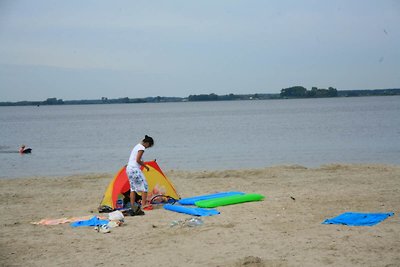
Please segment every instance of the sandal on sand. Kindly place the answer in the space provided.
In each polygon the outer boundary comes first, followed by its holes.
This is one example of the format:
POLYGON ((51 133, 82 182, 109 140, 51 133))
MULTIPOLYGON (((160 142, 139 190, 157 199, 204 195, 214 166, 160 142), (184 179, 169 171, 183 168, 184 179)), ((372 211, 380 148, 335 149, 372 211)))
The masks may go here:
POLYGON ((139 209, 135 212, 135 215, 145 215, 145 212, 143 210, 139 209))
POLYGON ((110 227, 106 224, 102 224, 104 225, 99 225, 94 228, 94 230, 98 231, 96 232, 105 233, 109 233, 110 231, 110 227))
POLYGON ((144 207, 141 209, 148 211, 149 210, 153 210, 153 206, 151 205, 149 205, 144 207))
POLYGON ((128 212, 129 217, 130 216, 145 215, 145 213, 139 208, 135 211, 132 209, 131 208, 128 212))

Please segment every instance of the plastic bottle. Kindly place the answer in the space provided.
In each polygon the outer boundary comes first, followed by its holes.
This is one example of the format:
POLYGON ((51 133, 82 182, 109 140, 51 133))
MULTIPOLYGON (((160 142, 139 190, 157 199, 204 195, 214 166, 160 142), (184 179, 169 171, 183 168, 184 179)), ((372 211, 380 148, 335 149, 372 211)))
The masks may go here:
POLYGON ((196 217, 193 217, 187 221, 186 225, 190 227, 193 227, 202 225, 204 223, 201 219, 196 217))
POLYGON ((170 227, 174 227, 178 225, 179 225, 179 221, 175 220, 170 223, 170 227))
POLYGON ((116 203, 116 209, 118 210, 123 209, 123 200, 122 199, 118 199, 116 203))

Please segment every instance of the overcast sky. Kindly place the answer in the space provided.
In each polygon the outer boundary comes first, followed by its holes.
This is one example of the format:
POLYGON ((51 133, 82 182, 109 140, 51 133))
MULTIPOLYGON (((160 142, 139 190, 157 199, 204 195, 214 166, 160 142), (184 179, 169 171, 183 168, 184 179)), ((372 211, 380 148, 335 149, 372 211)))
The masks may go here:
POLYGON ((0 101, 41 100, 51 97, 57 97, 65 100, 157 96, 187 96, 191 94, 210 94, 279 93, 282 88, 301 85, 309 89, 313 86, 320 88, 355 89, 400 88, 400 0, 334 0, 330 1, 312 0, 206 0, 132 1, 71 0, 65 1, 35 0, 0 0, 0 101))

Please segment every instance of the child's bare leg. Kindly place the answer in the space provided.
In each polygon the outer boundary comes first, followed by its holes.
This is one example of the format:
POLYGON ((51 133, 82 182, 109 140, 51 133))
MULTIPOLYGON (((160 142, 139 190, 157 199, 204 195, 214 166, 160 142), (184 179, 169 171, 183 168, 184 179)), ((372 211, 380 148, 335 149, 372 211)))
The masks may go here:
POLYGON ((146 207, 148 205, 147 198, 147 192, 142 192, 142 196, 141 194, 142 198, 142 208, 146 207))
POLYGON ((134 191, 131 191, 130 194, 130 199, 131 209, 134 210, 135 210, 136 204, 135 199, 136 201, 135 197, 136 199, 136 195, 134 191))

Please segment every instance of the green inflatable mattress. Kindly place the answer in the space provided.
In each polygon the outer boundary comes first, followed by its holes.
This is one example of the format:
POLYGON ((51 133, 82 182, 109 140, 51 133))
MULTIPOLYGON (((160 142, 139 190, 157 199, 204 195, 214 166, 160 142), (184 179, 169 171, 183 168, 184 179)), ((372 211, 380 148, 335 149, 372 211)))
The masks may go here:
POLYGON ((235 195, 223 197, 212 199, 196 201, 195 205, 201 208, 212 208, 222 206, 235 204, 240 203, 255 201, 259 201, 264 199, 264 196, 259 194, 246 194, 242 195, 235 195))

